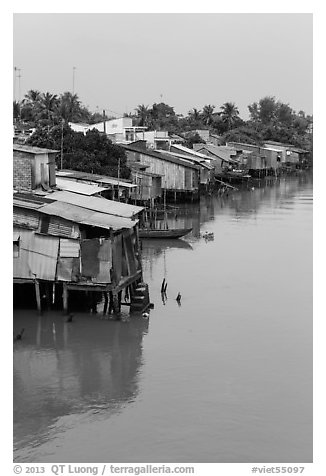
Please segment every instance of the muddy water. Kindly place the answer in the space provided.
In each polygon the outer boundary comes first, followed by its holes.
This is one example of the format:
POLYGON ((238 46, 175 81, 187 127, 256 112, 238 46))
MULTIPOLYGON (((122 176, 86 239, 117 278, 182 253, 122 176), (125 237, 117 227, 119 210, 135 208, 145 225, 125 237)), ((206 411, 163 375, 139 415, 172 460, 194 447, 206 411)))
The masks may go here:
POLYGON ((52 311, 40 317, 32 310, 17 309, 14 313, 14 331, 26 328, 22 341, 14 343, 14 459, 22 462, 312 462, 312 184, 310 176, 302 175, 238 192, 223 198, 204 197, 199 205, 188 206, 169 218, 170 226, 192 226, 194 231, 181 241, 143 241, 144 280, 150 285, 151 300, 155 305, 148 320, 138 316, 122 322, 103 320, 100 315, 76 312, 72 323, 67 323, 60 313, 52 311), (163 277, 168 281, 167 300, 162 302, 160 288, 163 277), (202 236, 205 231, 214 234, 214 239, 205 240, 202 236), (182 296, 180 306, 175 299, 179 291, 182 296))

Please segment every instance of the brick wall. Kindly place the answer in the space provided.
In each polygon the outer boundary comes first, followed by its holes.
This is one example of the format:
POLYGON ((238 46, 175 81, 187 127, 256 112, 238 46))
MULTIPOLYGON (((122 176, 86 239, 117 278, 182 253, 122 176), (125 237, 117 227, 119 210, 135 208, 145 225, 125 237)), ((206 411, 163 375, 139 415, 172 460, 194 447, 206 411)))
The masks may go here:
POLYGON ((20 190, 31 191, 32 189, 32 156, 28 156, 21 152, 14 151, 13 160, 13 189, 20 191, 20 190))

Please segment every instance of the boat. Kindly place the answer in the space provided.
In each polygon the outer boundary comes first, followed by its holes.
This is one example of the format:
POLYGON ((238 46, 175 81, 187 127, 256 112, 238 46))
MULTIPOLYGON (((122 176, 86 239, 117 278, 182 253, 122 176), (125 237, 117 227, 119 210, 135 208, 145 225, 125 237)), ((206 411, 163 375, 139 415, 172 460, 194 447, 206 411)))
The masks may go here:
POLYGON ((139 238, 149 238, 153 239, 154 238, 165 239, 169 238, 170 239, 180 238, 184 236, 192 231, 192 228, 184 228, 164 229, 139 228, 139 238))

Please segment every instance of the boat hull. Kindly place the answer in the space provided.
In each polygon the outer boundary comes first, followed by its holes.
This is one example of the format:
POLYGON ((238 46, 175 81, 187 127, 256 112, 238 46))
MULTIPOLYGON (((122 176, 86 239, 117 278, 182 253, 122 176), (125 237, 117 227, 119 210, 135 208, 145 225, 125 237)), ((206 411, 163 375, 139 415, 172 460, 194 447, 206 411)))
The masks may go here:
POLYGON ((180 238, 184 236, 192 231, 192 228, 182 229, 184 228, 180 229, 171 229, 163 230, 165 229, 160 230, 156 229, 140 229, 139 232, 139 238, 152 238, 150 239, 157 238, 161 239, 174 238, 180 238))

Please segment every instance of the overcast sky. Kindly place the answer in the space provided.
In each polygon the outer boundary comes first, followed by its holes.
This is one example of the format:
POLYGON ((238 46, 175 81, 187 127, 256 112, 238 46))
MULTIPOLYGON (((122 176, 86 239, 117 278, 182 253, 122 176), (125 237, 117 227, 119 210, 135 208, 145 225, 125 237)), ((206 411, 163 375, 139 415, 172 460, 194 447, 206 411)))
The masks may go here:
MULTIPOLYGON (((21 69, 20 88, 20 99, 31 89, 58 94, 73 90, 73 66, 75 70, 74 89, 81 101, 93 111, 105 109, 116 116, 132 111, 140 104, 150 105, 162 101, 174 107, 176 113, 185 114, 194 107, 201 109, 206 104, 214 104, 217 111, 224 102, 231 101, 238 106, 242 118, 248 119, 248 105, 268 95, 288 104, 296 111, 303 110, 308 114, 312 114, 312 14, 257 14, 140 14, 77 14, 39 14, 29 13, 25 14, 14 14, 14 66, 21 69)), ((19 100, 19 81, 13 73, 15 97, 19 100)))

